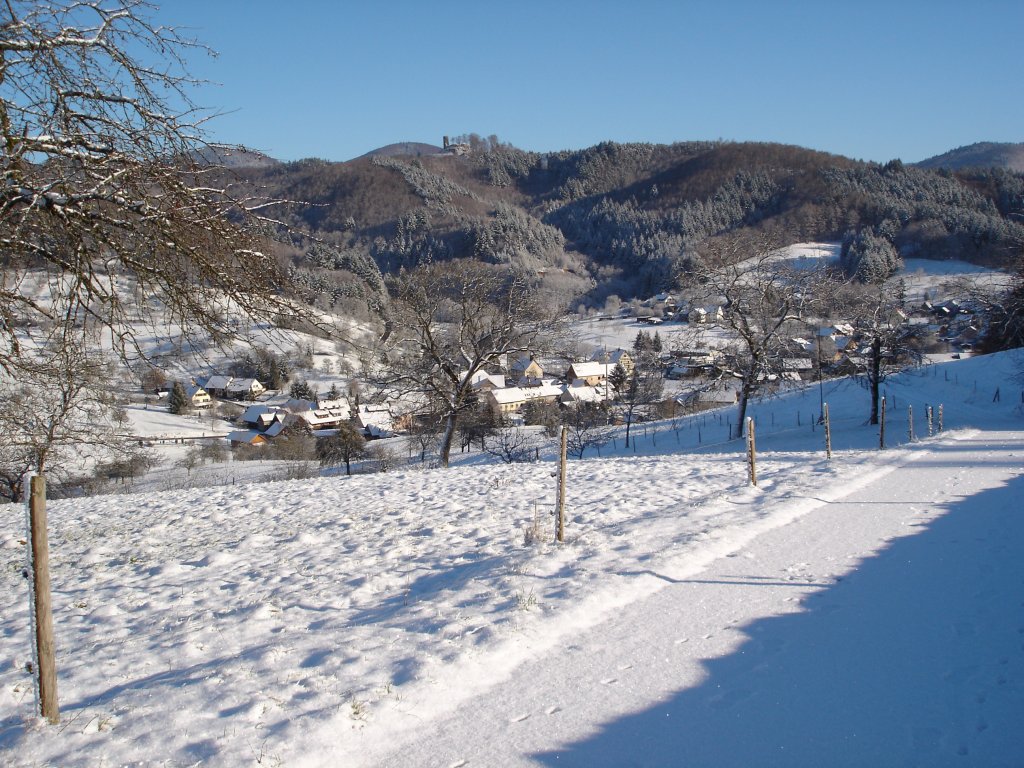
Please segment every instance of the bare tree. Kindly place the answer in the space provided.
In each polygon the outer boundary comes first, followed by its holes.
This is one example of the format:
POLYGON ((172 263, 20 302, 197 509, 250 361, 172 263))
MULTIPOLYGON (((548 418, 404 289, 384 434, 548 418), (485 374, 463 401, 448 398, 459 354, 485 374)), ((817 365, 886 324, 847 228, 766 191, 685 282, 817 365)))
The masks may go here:
POLYGON ((416 420, 410 430, 410 435, 412 442, 419 450, 420 462, 425 464, 427 455, 437 449, 440 438, 440 433, 437 426, 441 419, 436 418, 434 414, 428 414, 416 420))
POLYGON ((126 357, 138 353, 135 330, 140 322, 170 320, 190 339, 204 333, 218 340, 237 332, 234 315, 267 318, 297 311, 275 293, 283 284, 277 262, 262 246, 261 229, 271 225, 258 202, 236 196, 219 168, 203 161, 213 153, 203 139, 202 125, 208 115, 199 110, 191 97, 199 83, 187 74, 187 56, 207 50, 171 27, 157 25, 147 17, 151 9, 140 0, 5 0, 0 18, 0 234, 0 369, 33 366, 31 351, 38 346, 90 342, 92 332, 107 330, 118 353, 126 357))
POLYGON ((366 440, 358 429, 350 423, 342 423, 339 428, 337 434, 317 441, 317 451, 322 466, 331 466, 343 462, 346 469, 346 475, 351 475, 351 462, 367 455, 366 440))
POLYGON ((502 267, 467 260, 442 263, 429 263, 397 277, 392 284, 390 331, 386 334, 382 368, 377 375, 379 384, 398 399, 418 396, 445 421, 440 446, 440 464, 448 466, 452 443, 460 415, 477 404, 472 380, 477 373, 500 364, 508 354, 535 350, 553 324, 552 312, 541 306, 533 286, 525 277, 502 267))
POLYGON ((617 409, 621 414, 626 424, 625 445, 629 448, 631 427, 636 418, 661 400, 664 390, 664 374, 656 357, 651 352, 637 356, 631 373, 627 373, 621 365, 616 365, 615 373, 621 370, 624 377, 621 387, 617 388, 617 409))
POLYGON ((494 435, 501 425, 501 418, 489 407, 480 405, 478 395, 475 391, 470 397, 466 408, 460 413, 458 421, 458 431, 460 435, 462 451, 470 450, 475 441, 479 442, 481 451, 486 451, 487 440, 490 436, 494 435))
POLYGON ((773 248, 773 243, 765 238, 728 237, 716 240, 706 245, 698 266, 684 281, 690 286, 692 301, 719 304, 724 312, 719 322, 730 338, 727 344, 728 362, 723 365, 723 372, 739 383, 737 437, 743 436, 746 411, 751 398, 773 387, 785 371, 785 358, 792 356, 791 339, 795 331, 804 329, 809 313, 822 296, 821 287, 826 284, 824 272, 790 262, 773 248))
POLYGON ((187 451, 184 456, 175 463, 175 466, 186 469, 187 476, 190 477, 193 470, 199 467, 203 464, 204 459, 201 447, 195 446, 187 451))
POLYGON ((9 372, 0 372, 0 457, 0 497, 14 502, 22 497, 24 477, 30 472, 45 473, 49 471, 59 479, 67 479, 75 472, 85 468, 85 462, 123 453, 132 438, 124 421, 124 412, 115 406, 103 386, 109 367, 95 356, 88 356, 73 347, 60 350, 49 358, 44 369, 21 370, 16 380, 9 372))
POLYGON ((567 450, 582 459, 586 450, 591 447, 598 448, 611 440, 612 430, 609 425, 608 414, 606 410, 598 404, 581 402, 574 407, 567 408, 563 415, 563 422, 567 430, 567 450))
POLYGON ((855 307, 855 324, 859 337, 868 343, 868 351, 863 371, 870 393, 870 409, 869 424, 879 424, 880 386, 889 375, 903 369, 920 364, 923 356, 921 352, 920 327, 909 324, 904 305, 904 291, 899 281, 882 281, 867 286, 860 292, 855 307))
POLYGON ((488 454, 495 457, 508 464, 533 461, 541 444, 535 431, 531 431, 521 427, 503 427, 498 429, 486 448, 488 454))

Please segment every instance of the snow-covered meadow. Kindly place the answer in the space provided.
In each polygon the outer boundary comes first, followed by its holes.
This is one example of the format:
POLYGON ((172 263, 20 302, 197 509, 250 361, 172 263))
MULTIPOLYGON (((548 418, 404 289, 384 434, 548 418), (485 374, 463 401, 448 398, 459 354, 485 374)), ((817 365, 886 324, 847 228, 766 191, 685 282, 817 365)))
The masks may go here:
POLYGON ((616 442, 568 467, 566 543, 553 544, 554 461, 551 445, 534 464, 496 464, 51 502, 49 512, 62 722, 51 727, 34 718, 22 515, 11 506, 0 519, 0 763, 19 766, 366 765, 880 765, 1015 765, 1024 749, 1019 723, 1024 711, 1024 520, 1019 500, 1024 451, 1020 355, 1003 354, 930 366, 887 381, 889 448, 879 451, 877 429, 866 425, 867 393, 852 381, 826 382, 756 405, 759 486, 749 486, 740 442, 726 439, 731 411, 634 427, 634 446, 616 442), (831 407, 834 457, 825 460, 822 428, 814 423, 821 398, 831 407), (924 413, 942 405, 945 432, 928 439, 924 413), (909 443, 908 408, 912 408, 916 440, 909 443))

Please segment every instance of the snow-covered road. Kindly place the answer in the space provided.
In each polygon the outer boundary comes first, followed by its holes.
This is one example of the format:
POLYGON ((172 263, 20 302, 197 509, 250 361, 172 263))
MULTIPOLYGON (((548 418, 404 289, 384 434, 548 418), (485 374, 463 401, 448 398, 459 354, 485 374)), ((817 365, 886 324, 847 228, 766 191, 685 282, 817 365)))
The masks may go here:
POLYGON ((432 717, 429 701, 406 713, 411 730, 396 741, 394 727, 383 742, 373 723, 348 741, 344 759, 325 745, 307 764, 407 766, 495 766, 540 765, 605 766, 1020 765, 1024 749, 1024 545, 1024 432, 967 432, 912 454, 901 471, 877 474, 847 495, 791 500, 817 508, 761 535, 695 574, 686 562, 630 574, 630 578, 659 580, 665 587, 535 659, 441 718, 432 717))

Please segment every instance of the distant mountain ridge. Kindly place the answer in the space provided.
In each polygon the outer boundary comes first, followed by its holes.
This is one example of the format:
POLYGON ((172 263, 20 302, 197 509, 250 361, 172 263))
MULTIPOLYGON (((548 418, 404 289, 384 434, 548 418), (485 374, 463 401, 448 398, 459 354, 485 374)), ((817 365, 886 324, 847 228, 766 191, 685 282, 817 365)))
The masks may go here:
POLYGON ((975 167, 940 171, 894 161, 881 165, 795 146, 772 143, 714 141, 662 144, 605 142, 582 150, 537 153, 494 142, 457 154, 420 142, 391 144, 344 163, 313 159, 232 168, 237 180, 252 184, 252 194, 305 203, 280 210, 279 218, 297 231, 314 234, 319 243, 308 247, 286 237, 281 256, 290 260, 293 284, 325 306, 358 313, 361 306, 385 303, 385 275, 426 263, 465 258, 510 265, 539 277, 560 304, 600 307, 613 295, 625 300, 669 290, 700 255, 704 241, 733 233, 770 233, 781 245, 813 241, 842 241, 862 231, 889 240, 903 258, 958 259, 987 266, 1006 266, 1024 235, 1024 173, 1003 168, 975 167))
POLYGON ((438 146, 420 142, 398 142, 378 148, 366 153, 359 157, 387 156, 391 157, 398 156, 405 156, 416 157, 426 155, 433 155, 440 154, 443 150, 438 146))
POLYGON ((967 168, 1002 168, 1018 172, 1024 172, 1024 143, 977 142, 973 144, 957 148, 943 154, 932 157, 915 164, 918 168, 957 170, 967 168))
POLYGON ((280 165, 281 161, 274 159, 259 151, 240 147, 232 147, 220 145, 209 145, 194 153, 194 158, 199 164, 218 165, 227 168, 266 168, 280 165))

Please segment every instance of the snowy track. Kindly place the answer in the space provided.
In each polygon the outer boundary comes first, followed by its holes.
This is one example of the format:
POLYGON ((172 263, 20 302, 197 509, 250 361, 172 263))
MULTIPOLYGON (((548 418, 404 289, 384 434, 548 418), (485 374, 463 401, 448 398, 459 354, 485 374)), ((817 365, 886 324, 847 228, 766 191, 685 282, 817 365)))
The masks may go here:
POLYGON ((695 575, 681 575, 670 568, 635 575, 664 581, 665 587, 514 671, 514 675, 442 718, 431 718, 429 702, 406 713, 421 723, 407 742, 381 757, 372 726, 343 763, 390 766, 533 765, 608 766, 1017 765, 1024 752, 1024 568, 1018 555, 1024 548, 1024 433, 978 433, 934 446, 900 469, 762 535, 695 575))

